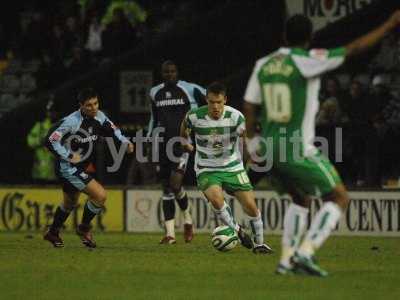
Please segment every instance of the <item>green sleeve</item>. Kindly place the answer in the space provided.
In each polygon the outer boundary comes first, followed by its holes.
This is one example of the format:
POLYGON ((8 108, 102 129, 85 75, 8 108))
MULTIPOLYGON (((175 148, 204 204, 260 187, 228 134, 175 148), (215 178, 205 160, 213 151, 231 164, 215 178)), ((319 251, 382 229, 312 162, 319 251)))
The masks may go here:
POLYGON ((187 128, 191 129, 193 128, 193 124, 190 118, 190 115, 193 115, 189 112, 188 112, 185 119, 187 128))
POLYGON ((346 48, 344 47, 339 47, 337 48, 329 49, 328 52, 328 58, 346 57, 346 48))

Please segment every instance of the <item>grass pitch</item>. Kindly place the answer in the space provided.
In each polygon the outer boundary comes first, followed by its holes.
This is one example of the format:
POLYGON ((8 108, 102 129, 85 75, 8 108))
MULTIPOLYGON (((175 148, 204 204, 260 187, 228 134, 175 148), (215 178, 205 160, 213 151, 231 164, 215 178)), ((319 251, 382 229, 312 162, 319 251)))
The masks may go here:
POLYGON ((191 244, 184 244, 178 233, 178 244, 169 246, 157 245, 161 235, 149 234, 96 234, 98 248, 92 251, 82 247, 77 237, 71 234, 64 234, 65 249, 55 249, 38 234, 29 237, 22 233, 0 233, 0 299, 211 299, 345 299, 400 299, 400 275, 399 240, 394 238, 331 237, 318 254, 318 258, 322 266, 330 272, 330 277, 321 279, 301 276, 278 276, 273 273, 279 258, 280 244, 280 237, 269 237, 268 241, 276 251, 272 256, 257 256, 239 245, 229 253, 220 253, 212 248, 209 235, 197 235, 191 244))

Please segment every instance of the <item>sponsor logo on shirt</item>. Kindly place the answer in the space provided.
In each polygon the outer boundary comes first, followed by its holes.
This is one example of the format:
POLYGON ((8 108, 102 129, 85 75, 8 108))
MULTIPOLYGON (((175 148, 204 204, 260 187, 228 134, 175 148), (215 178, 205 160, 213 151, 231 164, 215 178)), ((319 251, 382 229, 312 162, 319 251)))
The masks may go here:
POLYGON ((185 103, 183 98, 179 98, 181 99, 173 99, 163 100, 156 102, 156 106, 158 107, 171 106, 180 105, 184 105, 185 103))
POLYGON ((95 141, 99 138, 98 137, 97 135, 91 135, 93 136, 89 136, 85 138, 77 138, 77 141, 80 143, 87 143, 95 141))
POLYGON ((59 141, 61 140, 62 134, 58 131, 54 131, 49 138, 49 141, 54 142, 59 141))

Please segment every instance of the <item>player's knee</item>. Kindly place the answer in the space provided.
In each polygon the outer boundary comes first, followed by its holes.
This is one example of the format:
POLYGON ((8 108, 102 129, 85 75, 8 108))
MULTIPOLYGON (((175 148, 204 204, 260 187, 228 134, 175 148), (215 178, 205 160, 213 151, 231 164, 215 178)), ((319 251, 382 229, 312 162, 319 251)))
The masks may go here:
POLYGON ((60 205, 63 210, 69 212, 73 211, 77 206, 77 203, 73 201, 65 201, 60 205))
POLYGON ((162 185, 163 194, 166 195, 170 194, 172 191, 172 190, 168 182, 163 182, 162 185))
POLYGON ((172 192, 177 196, 180 194, 181 190, 181 186, 177 184, 172 184, 171 187, 172 192))
POLYGON ((223 195, 221 195, 218 193, 214 191, 205 191, 207 192, 203 192, 207 199, 211 204, 213 209, 216 210, 221 210, 225 203, 223 195))
POLYGON ((70 196, 69 197, 65 197, 61 205, 62 209, 69 212, 73 211, 77 206, 78 204, 78 197, 70 196))
POLYGON ((260 214, 260 212, 256 206, 250 205, 252 206, 247 207, 246 212, 247 215, 253 218, 255 218, 259 216, 260 214))
POLYGON ((341 210, 346 210, 349 204, 349 197, 347 191, 344 189, 342 189, 337 192, 336 203, 343 209, 341 210))
POLYGON ((104 205, 106 201, 107 195, 105 190, 101 190, 103 191, 99 191, 96 195, 96 196, 91 199, 98 205, 104 206, 104 205))
POLYGON ((294 204, 301 206, 302 207, 309 208, 311 204, 311 198, 307 196, 303 196, 292 194, 291 195, 294 204))
POLYGON ((182 188, 181 182, 178 180, 172 180, 169 182, 169 186, 173 193, 176 195, 181 191, 181 186, 182 188))
POLYGON ((326 201, 331 201, 336 203, 343 211, 347 209, 349 202, 349 197, 346 188, 343 186, 345 185, 339 185, 334 188, 333 192, 325 196, 324 199, 326 201))

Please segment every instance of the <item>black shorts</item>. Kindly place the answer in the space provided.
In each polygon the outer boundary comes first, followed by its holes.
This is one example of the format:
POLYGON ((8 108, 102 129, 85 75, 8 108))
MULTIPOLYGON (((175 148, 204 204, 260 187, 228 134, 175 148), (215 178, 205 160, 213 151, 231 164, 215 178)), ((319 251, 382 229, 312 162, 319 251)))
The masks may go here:
POLYGON ((184 174, 186 170, 189 158, 189 153, 184 153, 179 145, 175 145, 174 148, 169 150, 164 147, 160 147, 159 155, 160 175, 161 179, 169 179, 172 171, 177 172, 184 174), (172 154, 167 152, 170 152, 173 151, 172 154))

